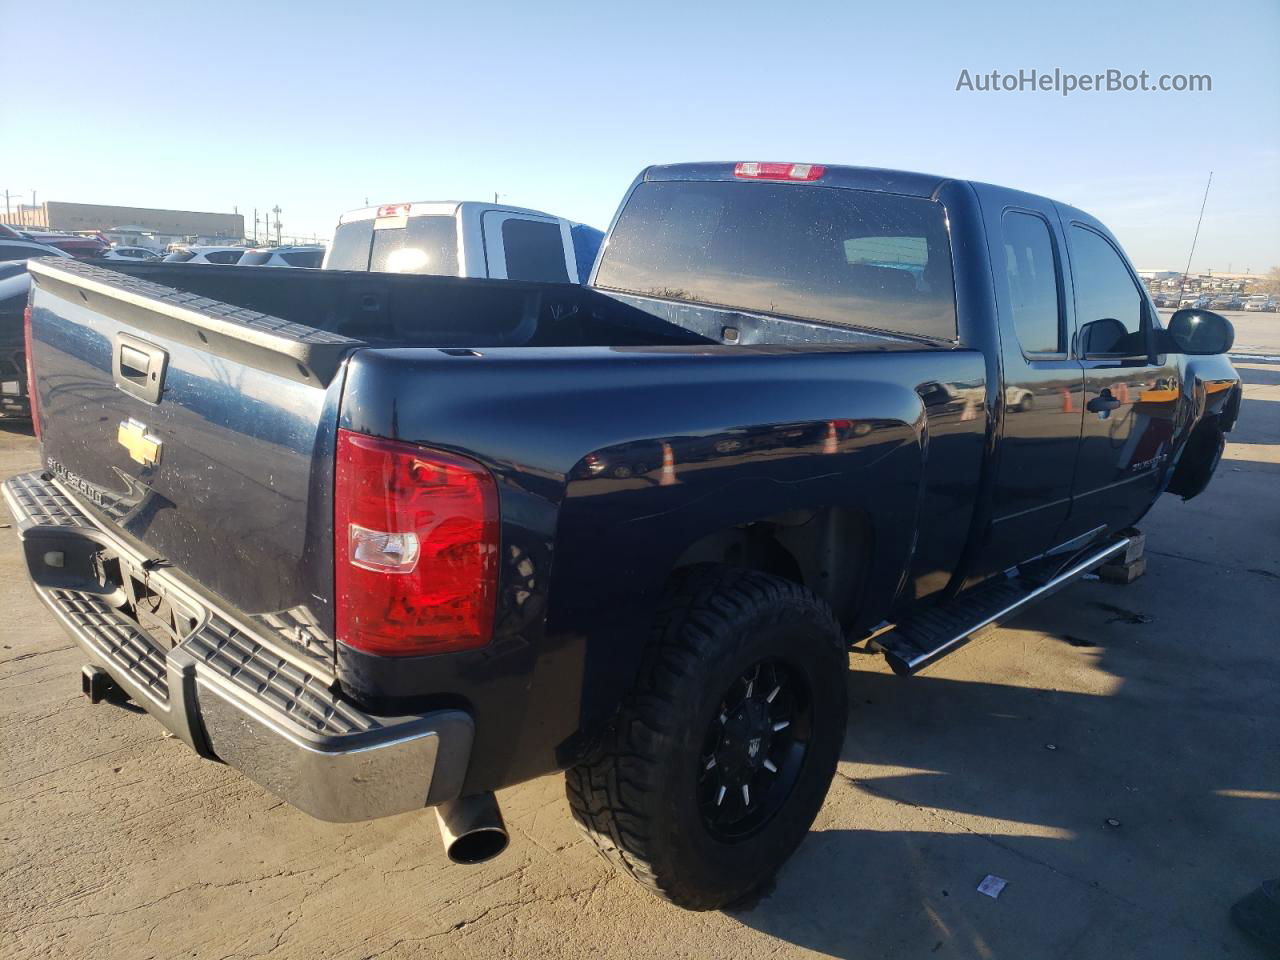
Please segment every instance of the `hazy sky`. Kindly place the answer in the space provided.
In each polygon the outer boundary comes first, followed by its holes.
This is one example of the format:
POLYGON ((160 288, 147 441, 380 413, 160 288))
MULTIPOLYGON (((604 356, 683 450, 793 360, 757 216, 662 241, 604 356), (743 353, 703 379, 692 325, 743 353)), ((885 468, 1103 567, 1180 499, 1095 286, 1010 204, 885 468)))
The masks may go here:
POLYGON ((771 159, 889 166, 996 182, 1068 201, 1097 215, 1114 230, 1140 268, 1180 268, 1185 263, 1207 173, 1215 175, 1193 268, 1262 270, 1280 264, 1280 0, 1229 0, 1183 8, 1171 2, 962 3, 769 3, 518 4, 389 2, 119 3, 0 0, 0 27, 8 65, 0 108, 0 189, 53 199, 246 213, 280 204, 286 233, 328 233, 341 211, 369 202, 501 198, 605 227, 631 178, 650 162, 771 159), (1080 74, 1108 70, 1211 74, 1212 93, 957 93, 959 74, 1056 68, 1080 74))

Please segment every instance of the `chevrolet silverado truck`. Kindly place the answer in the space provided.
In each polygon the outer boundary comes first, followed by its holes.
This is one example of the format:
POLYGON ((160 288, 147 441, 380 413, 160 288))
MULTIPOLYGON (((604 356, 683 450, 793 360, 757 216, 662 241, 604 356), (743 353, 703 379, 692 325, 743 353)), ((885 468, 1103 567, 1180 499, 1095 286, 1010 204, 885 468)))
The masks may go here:
POLYGON ((536 210, 475 201, 453 202, 429 201, 377 205, 342 214, 321 266, 325 269, 349 270, 540 281, 585 283, 605 235, 598 229, 536 210))
POLYGON ((823 803, 846 737, 849 647, 866 645, 907 676, 957 647, 971 634, 1128 552, 1133 527, 1163 491, 1190 498, 1206 488, 1241 404, 1228 321, 1205 311, 1179 311, 1165 327, 1113 235, 1084 211, 1002 187, 896 171, 802 164, 716 163, 650 167, 629 188, 587 285, 334 270, 293 271, 32 260, 27 367, 44 466, 4 484, 36 592, 82 647, 89 700, 129 696, 202 757, 225 762, 311 816, 345 822, 434 807, 450 858, 471 863, 498 853, 508 841, 493 791, 562 770, 572 813, 605 857, 657 894, 685 908, 720 908, 759 888, 802 840, 823 803))

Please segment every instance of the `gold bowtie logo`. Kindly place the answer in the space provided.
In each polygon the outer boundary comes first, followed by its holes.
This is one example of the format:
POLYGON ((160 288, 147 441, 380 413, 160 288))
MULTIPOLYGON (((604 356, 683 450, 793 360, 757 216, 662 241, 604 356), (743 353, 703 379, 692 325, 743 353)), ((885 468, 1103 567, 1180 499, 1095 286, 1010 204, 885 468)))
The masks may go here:
POLYGON ((117 436, 117 442, 128 451, 131 459, 145 466, 155 466, 159 462, 162 444, 161 439, 146 433, 146 425, 130 418, 119 425, 117 436))

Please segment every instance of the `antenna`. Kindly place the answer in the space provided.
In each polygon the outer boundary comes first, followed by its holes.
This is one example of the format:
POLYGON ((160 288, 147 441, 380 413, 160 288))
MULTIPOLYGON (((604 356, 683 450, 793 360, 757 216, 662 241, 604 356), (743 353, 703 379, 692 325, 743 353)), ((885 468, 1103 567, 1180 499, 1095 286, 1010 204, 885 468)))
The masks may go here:
POLYGON ((1208 195, 1212 180, 1213 172, 1210 171, 1203 198, 1202 204, 1186 266, 1179 288, 1179 299, 1183 295, 1185 284, 1196 245, 1203 217, 1208 195))

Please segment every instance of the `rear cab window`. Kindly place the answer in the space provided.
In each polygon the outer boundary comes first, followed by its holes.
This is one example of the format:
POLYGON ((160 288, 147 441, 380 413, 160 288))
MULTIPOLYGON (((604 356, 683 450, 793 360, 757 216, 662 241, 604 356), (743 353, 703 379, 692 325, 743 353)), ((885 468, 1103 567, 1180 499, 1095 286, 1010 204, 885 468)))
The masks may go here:
POLYGON ((425 215, 412 217, 369 218, 340 224, 335 232, 328 263, 328 269, 456 276, 458 271, 457 221, 451 216, 425 215))
POLYGON ((950 341, 957 335, 951 252, 944 207, 931 199, 816 185, 726 181, 659 181, 639 183, 618 219, 598 266, 595 286, 625 293, 950 341))

